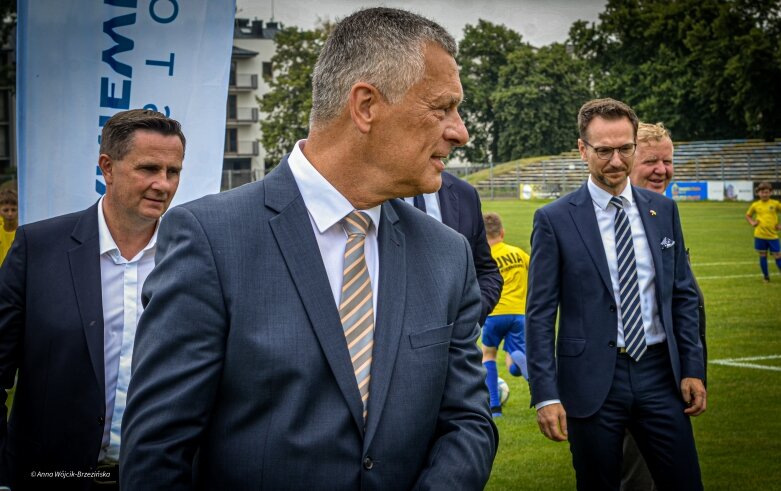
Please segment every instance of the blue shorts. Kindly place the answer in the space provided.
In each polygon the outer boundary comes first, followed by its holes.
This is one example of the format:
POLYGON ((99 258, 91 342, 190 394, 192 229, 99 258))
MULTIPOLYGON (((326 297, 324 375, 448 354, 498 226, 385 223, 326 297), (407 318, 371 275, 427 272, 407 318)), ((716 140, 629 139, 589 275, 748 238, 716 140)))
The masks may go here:
POLYGON ((508 314, 502 315, 488 316, 483 327, 482 340, 483 345, 489 347, 498 348, 500 343, 504 338, 504 351, 511 353, 515 351, 522 351, 525 355, 525 342, 524 338, 525 328, 525 315, 518 315, 508 314))
POLYGON ((778 239, 766 239, 754 238, 755 245, 755 249, 760 252, 764 252, 768 250, 773 253, 781 252, 781 245, 778 239))

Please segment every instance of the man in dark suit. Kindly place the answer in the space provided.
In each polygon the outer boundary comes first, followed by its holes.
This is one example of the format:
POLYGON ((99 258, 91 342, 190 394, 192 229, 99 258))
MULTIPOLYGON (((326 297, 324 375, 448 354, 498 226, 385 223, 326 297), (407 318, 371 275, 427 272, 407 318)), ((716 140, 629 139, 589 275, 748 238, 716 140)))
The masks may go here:
POLYGON ((481 302, 469 245, 463 236, 394 198, 435 191, 440 185, 444 157, 469 137, 457 109, 462 97, 453 38, 439 25, 401 10, 378 8, 359 11, 337 23, 325 44, 313 73, 313 105, 309 135, 262 181, 172 209, 161 226, 157 266, 145 285, 146 309, 138 327, 132 380, 123 430, 121 484, 124 489, 323 489, 482 489, 489 476, 498 437, 490 416, 477 341, 481 302))
MULTIPOLYGON (((637 146, 634 165, 629 176, 632 185, 662 194, 666 190, 674 175, 674 165, 673 161, 674 149, 670 133, 662 123, 653 124, 640 122, 637 131, 637 146)), ((627 432, 624 440, 621 491, 651 491, 656 489, 652 477, 631 433, 627 432)), ((706 321, 703 294, 695 278, 692 274, 692 279, 698 298, 698 317, 699 335, 703 350, 703 361, 704 365, 703 384, 706 385, 707 373, 706 321)), ((687 261, 691 260, 687 249, 687 261)))
POLYGON ((498 302, 501 295, 503 280, 496 263, 492 258, 490 247, 487 241, 479 195, 474 187, 465 181, 445 171, 441 173, 443 183, 437 192, 418 196, 414 198, 405 198, 405 200, 466 237, 471 248, 482 300, 482 307, 479 323, 483 325, 487 317, 498 302))
POLYGON ((696 416, 706 410, 702 348, 698 338, 697 297, 688 266, 676 203, 656 193, 631 186, 628 179, 636 146, 637 118, 629 106, 611 99, 587 101, 578 114, 579 137, 578 144, 582 159, 588 163, 590 178, 580 189, 535 212, 527 308, 527 351, 531 393, 541 431, 552 441, 569 440, 579 489, 618 490, 620 481, 623 436, 626 428, 633 434, 660 489, 702 489, 698 460, 689 416, 696 416), (557 310, 560 314, 558 334, 555 329, 557 310))
POLYGON ((103 128, 98 162, 106 182, 106 193, 95 205, 79 212, 21 226, 0 274, 0 378, 3 390, 12 387, 18 369, 18 382, 8 425, 5 416, 5 390, 0 391, 3 418, 0 427, 0 448, 2 452, 0 483, 15 489, 92 489, 96 482, 75 475, 53 476, 53 471, 92 473, 108 488, 116 487, 121 417, 129 378, 135 326, 141 309, 140 298, 141 285, 153 266, 157 225, 177 190, 184 152, 185 140, 178 123, 155 111, 131 110, 115 114, 103 128))

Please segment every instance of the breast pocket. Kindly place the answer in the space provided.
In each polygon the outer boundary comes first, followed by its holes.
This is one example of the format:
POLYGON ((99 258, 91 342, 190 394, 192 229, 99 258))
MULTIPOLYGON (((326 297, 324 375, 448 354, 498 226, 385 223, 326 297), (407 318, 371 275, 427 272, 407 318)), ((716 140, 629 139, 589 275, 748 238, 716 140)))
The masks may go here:
POLYGON ((420 332, 412 333, 409 336, 410 344, 413 349, 419 349, 449 343, 452 334, 453 324, 447 324, 449 325, 429 329, 420 332))

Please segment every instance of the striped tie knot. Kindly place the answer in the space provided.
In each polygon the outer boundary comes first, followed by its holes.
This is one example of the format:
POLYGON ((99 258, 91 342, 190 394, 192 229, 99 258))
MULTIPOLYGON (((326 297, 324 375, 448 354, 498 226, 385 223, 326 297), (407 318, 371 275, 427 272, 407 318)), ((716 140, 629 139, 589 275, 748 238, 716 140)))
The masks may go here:
POLYGON ((347 215, 340 222, 343 226, 345 231, 348 235, 348 237, 359 236, 366 236, 371 222, 369 216, 364 212, 354 210, 347 215))
POLYGON ((624 206, 623 200, 619 197, 615 196, 610 199, 610 203, 612 203, 617 209, 622 210, 624 206))

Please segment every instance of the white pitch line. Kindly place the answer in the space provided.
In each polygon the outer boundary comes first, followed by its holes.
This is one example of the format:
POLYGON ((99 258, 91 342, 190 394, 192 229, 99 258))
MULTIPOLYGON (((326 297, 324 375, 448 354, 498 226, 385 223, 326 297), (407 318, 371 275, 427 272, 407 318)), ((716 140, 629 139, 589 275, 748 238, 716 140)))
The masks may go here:
POLYGON ((740 363, 734 362, 736 363, 726 362, 712 362, 708 362, 719 365, 740 367, 751 368, 766 370, 777 371, 781 372, 781 367, 767 366, 755 364, 747 363, 740 363))
POLYGON ((723 279, 742 278, 746 278, 755 277, 760 280, 761 276, 761 273, 751 273, 753 274, 730 275, 709 276, 705 276, 695 275, 696 281, 715 279, 723 279))
POLYGON ((735 262, 723 262, 701 263, 692 263, 692 267, 709 266, 719 266, 740 265, 751 264, 755 264, 759 261, 737 261, 735 262))
POLYGON ((708 363, 719 365, 751 368, 781 372, 781 367, 762 365, 751 363, 743 363, 747 361, 757 361, 768 360, 781 359, 781 355, 769 355, 765 356, 747 357, 740 358, 716 360, 713 360, 708 363))
POLYGON ((756 361, 777 359, 781 359, 781 354, 776 355, 768 355, 760 356, 746 357, 726 359, 715 360, 712 362, 731 362, 752 361, 756 361))

